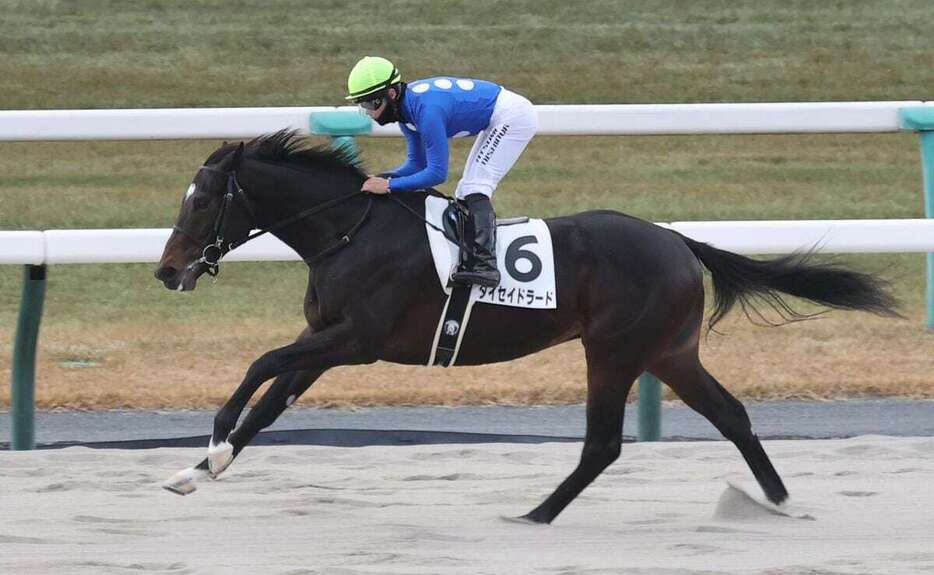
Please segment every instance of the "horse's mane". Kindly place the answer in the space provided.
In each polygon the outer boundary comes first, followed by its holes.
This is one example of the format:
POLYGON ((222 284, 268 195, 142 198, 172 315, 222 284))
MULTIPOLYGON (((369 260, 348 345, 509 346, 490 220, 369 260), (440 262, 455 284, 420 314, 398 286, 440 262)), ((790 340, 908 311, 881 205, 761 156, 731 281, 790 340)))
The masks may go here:
POLYGON ((247 142, 244 151, 244 158, 286 165, 306 169, 349 170, 364 175, 359 162, 352 150, 344 147, 334 148, 325 145, 311 146, 307 139, 298 135, 296 130, 285 129, 274 133, 263 135, 247 142))

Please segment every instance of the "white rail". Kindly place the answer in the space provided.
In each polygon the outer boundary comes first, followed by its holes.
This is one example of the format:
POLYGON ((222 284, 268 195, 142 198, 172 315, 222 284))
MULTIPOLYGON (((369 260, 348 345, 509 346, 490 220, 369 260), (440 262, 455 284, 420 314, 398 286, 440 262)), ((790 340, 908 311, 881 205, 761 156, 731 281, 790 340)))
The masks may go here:
MULTIPOLYGON (((734 252, 749 254, 775 254, 818 248, 820 252, 835 253, 934 252, 934 219, 891 219, 887 220, 840 220, 685 222, 661 223, 688 236, 734 252)), ((152 263, 159 260, 171 229, 86 229, 82 230, 15 231, 0 232, 0 264, 152 263)), ((295 261, 300 259, 294 251, 274 237, 264 236, 229 253, 224 261, 295 261)))
MULTIPOLYGON (((884 102, 855 102, 633 105, 539 105, 539 135, 766 134, 774 133, 894 132, 899 130, 898 111, 901 107, 934 106, 934 102, 912 101, 888 101, 884 102)), ((73 140, 144 140, 249 138, 287 128, 309 134, 312 113, 356 109, 352 107, 318 107, 163 109, 41 110, 0 111, 0 141, 73 140)), ((371 136, 401 136, 396 125, 381 127, 373 124, 371 136)))

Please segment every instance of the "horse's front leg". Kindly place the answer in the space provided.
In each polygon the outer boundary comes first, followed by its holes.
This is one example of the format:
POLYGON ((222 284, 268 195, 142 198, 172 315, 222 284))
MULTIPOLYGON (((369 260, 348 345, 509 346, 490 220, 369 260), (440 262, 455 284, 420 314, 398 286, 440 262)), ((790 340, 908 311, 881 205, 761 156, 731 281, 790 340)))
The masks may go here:
POLYGON ((292 372, 280 375, 245 417, 241 424, 231 431, 226 441, 222 442, 223 449, 217 449, 212 441, 209 447, 208 468, 214 477, 224 471, 248 443, 263 429, 269 426, 323 374, 325 370, 292 372))
MULTIPOLYGON (((271 425, 279 415, 311 386, 323 372, 298 371, 284 374, 277 377, 275 382, 245 418, 242 424, 230 434, 229 443, 233 448, 232 454, 234 459, 259 431, 271 425)), ((184 470, 176 474, 163 484, 166 489, 175 493, 186 495, 196 490, 198 481, 211 476, 209 459, 205 457, 198 465, 184 470)))
MULTIPOLYGON (((275 376, 291 372, 309 372, 310 377, 305 381, 307 389, 317 376, 333 366, 375 362, 376 357, 362 339, 356 337, 349 320, 317 332, 306 332, 293 344, 267 352, 252 364, 240 386, 215 416, 214 427, 207 458, 196 466, 179 472, 164 484, 165 488, 177 493, 186 494, 194 490, 195 482, 209 475, 215 476, 223 471, 232 461, 235 455, 261 428, 252 423, 248 429, 256 427, 254 431, 231 437, 231 433, 249 399, 264 382, 275 376)), ((265 408, 266 418, 274 412, 265 408)), ((270 399, 278 397, 281 387, 270 399)), ((272 418, 279 415, 280 409, 272 418)))
POLYGON ((211 473, 217 476, 233 461, 234 447, 228 439, 248 401, 259 387, 271 378, 284 373, 296 371, 312 371, 320 374, 331 367, 372 362, 376 359, 355 335, 350 320, 345 321, 318 332, 308 332, 292 344, 265 353, 251 365, 239 387, 215 416, 213 432, 208 451, 208 460, 211 473))
POLYGON ((289 373, 278 376, 275 382, 250 411, 241 423, 233 430, 228 438, 228 442, 233 446, 234 459, 251 440, 262 430, 272 425, 283 412, 302 395, 323 374, 324 370, 314 372, 302 371, 289 373))

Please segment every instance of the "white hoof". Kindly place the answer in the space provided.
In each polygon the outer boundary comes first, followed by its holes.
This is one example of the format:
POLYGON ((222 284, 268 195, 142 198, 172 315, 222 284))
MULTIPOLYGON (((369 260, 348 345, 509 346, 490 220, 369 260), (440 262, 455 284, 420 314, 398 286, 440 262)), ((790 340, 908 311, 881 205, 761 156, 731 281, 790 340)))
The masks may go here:
POLYGON ((211 475, 216 477, 226 469, 233 460, 233 447, 229 442, 225 441, 215 445, 212 438, 208 451, 208 461, 211 475))
POLYGON ((167 490, 180 495, 187 495, 195 491, 197 488, 196 482, 208 476, 206 471, 190 467, 177 473, 163 483, 162 487, 167 490))

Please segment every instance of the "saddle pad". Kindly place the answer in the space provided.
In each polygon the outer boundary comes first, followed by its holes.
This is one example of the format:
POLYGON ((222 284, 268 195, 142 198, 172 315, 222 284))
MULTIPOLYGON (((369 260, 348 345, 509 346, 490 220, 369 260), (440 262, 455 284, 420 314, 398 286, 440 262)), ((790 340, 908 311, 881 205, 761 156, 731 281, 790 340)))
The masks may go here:
MULTIPOLYGON (((542 219, 531 219, 526 222, 497 227, 497 266, 501 274, 501 283, 495 288, 472 286, 470 301, 490 304, 533 309, 553 309, 557 308, 554 259, 550 230, 542 219)), ((435 266, 442 289, 447 295, 452 291, 447 282, 457 263, 458 246, 449 240, 440 232, 426 225, 426 229, 435 266)), ((442 216, 449 203, 445 199, 427 195, 425 209, 426 221, 443 229, 442 216)))

